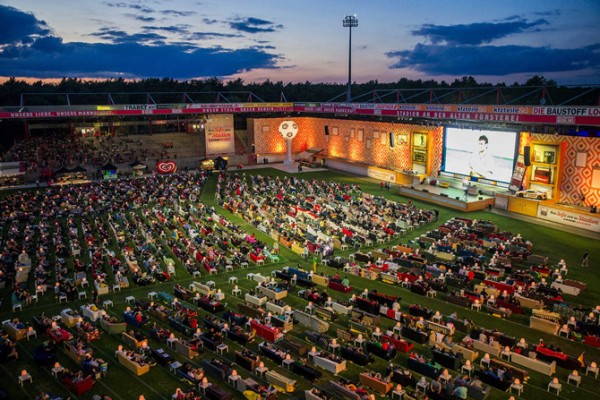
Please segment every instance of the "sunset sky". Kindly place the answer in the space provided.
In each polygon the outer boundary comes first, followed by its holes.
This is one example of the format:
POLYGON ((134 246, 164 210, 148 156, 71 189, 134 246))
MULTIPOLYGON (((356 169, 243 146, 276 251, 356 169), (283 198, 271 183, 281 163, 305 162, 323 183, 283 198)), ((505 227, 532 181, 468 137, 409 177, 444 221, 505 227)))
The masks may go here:
POLYGON ((289 82, 346 82, 348 70, 348 28, 341 27, 344 15, 356 15, 360 25, 352 31, 353 81, 394 82, 401 78, 451 81, 466 75, 474 76, 479 82, 522 82, 536 74, 566 84, 600 84, 600 2, 596 0, 477 0, 419 0, 319 0, 282 1, 260 0, 251 1, 137 0, 2 0, 0 7, 0 77, 17 77, 43 79, 67 77, 96 78, 124 77, 129 78, 167 77, 184 80, 217 76, 222 79, 242 78, 246 83, 267 80, 289 82))

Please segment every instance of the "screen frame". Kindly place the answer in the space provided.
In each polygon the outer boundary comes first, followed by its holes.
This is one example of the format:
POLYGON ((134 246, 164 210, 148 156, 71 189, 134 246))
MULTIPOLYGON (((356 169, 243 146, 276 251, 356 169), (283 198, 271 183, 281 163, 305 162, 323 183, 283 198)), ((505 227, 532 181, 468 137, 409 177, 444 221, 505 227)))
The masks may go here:
POLYGON ((440 173, 466 178, 473 182, 482 182, 494 184, 495 183, 499 186, 507 186, 510 184, 519 153, 519 147, 521 131, 508 129, 475 129, 465 128, 459 125, 450 124, 452 125, 445 125, 444 128, 442 148, 442 157, 440 167, 440 173), (511 173, 507 181, 491 178, 493 179, 488 178, 472 176, 462 172, 450 171, 446 169, 447 153, 447 137, 448 139, 447 130, 450 128, 468 131, 486 132, 509 133, 514 133, 514 140, 511 173))

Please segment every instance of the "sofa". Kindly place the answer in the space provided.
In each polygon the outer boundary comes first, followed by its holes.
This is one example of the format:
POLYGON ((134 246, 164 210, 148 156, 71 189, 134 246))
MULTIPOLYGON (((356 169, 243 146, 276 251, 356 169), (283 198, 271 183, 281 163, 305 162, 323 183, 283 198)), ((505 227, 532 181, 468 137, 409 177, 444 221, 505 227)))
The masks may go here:
POLYGON ((92 350, 88 348, 85 348, 79 351, 76 347, 75 341, 64 341, 64 350, 68 357, 72 359, 76 364, 81 365, 87 354, 92 354, 92 350))
POLYGON ((530 327, 537 330, 555 335, 557 334, 560 327, 559 323, 543 318, 541 318, 534 316, 530 316, 530 327))
POLYGON ((460 370, 461 361, 451 353, 447 353, 436 349, 433 349, 432 354, 433 360, 444 367, 454 370, 460 370))
POLYGON ((235 351, 234 357, 236 364, 253 373, 255 369, 258 365, 259 360, 259 356, 253 353, 248 352, 245 354, 239 351, 235 351))
POLYGON ((133 335, 129 332, 122 332, 121 337, 122 341, 129 347, 135 350, 136 349, 143 346, 148 344, 148 342, 147 338, 145 338, 140 334, 138 334, 134 333, 133 335))
POLYGON ((212 384, 204 391, 205 396, 209 399, 212 400, 230 400, 232 399, 232 395, 230 392, 223 388, 218 385, 212 384))
POLYGON ((138 376, 140 376, 150 371, 150 364, 145 364, 141 365, 141 364, 128 358, 124 352, 117 352, 117 356, 119 363, 132 372, 138 376))
POLYGON ((467 385, 467 394, 469 398, 472 398, 476 400, 483 400, 487 398, 489 396, 490 392, 490 386, 484 386, 486 385, 478 386, 472 384, 468 384, 470 385, 467 385))
POLYGON ((329 323, 307 313, 299 310, 295 310, 293 316, 294 316, 294 320, 303 325, 308 327, 310 329, 315 330, 319 332, 325 332, 329 330, 329 323))
POLYGON ((414 344, 410 343, 403 339, 397 338, 393 336, 385 335, 385 333, 382 337, 381 341, 385 343, 386 342, 393 344, 396 350, 403 353, 408 353, 414 348, 414 344))
POLYGON ((278 342, 278 346, 286 350, 291 352, 296 355, 301 357, 305 356, 309 349, 309 348, 305 343, 288 336, 284 338, 278 342))
POLYGON ((197 339, 192 339, 188 340, 179 340, 174 343, 175 350, 180 354, 187 358, 191 359, 199 356, 198 346, 202 346, 202 343, 197 339))
POLYGON ((356 364, 362 366, 366 366, 373 360, 369 353, 361 351, 357 348, 352 347, 348 346, 343 346, 341 349, 341 356, 346 359, 356 364))
POLYGON ((217 347, 218 346, 223 343, 223 339, 221 335, 220 334, 216 334, 212 335, 208 332, 205 332, 200 335, 200 338, 203 343, 204 347, 205 347, 211 350, 216 351, 217 347))
POLYGON ((337 374, 345 370, 346 370, 346 361, 342 359, 336 361, 326 357, 317 355, 318 356, 314 356, 313 361, 315 365, 328 371, 334 374, 337 374))
POLYGON ((359 374, 359 380, 362 385, 371 389, 377 392, 381 395, 384 396, 393 388, 394 384, 393 382, 384 382, 383 380, 376 377, 367 372, 363 372, 359 374))
POLYGON ((289 393, 293 392, 295 389, 296 380, 287 377, 273 370, 267 371, 265 376, 267 381, 268 382, 278 387, 284 388, 285 391, 289 393))
MULTIPOLYGON (((258 292, 264 296, 272 300, 280 300, 284 298, 288 295, 288 291, 279 288, 275 289, 270 288, 262 286, 258 286, 258 288, 257 292, 258 292)), ((245 295, 248 296, 248 294, 245 295)))
POLYGON ((511 362, 515 364, 520 365, 533 370, 541 373, 548 376, 551 376, 556 373, 556 360, 549 363, 547 362, 516 353, 511 353, 511 362))
POLYGON ((316 284, 316 285, 323 286, 327 287, 329 283, 329 279, 327 277, 313 273, 312 275, 311 273, 312 282, 316 284))
POLYGON ((115 322, 117 323, 110 322, 104 319, 100 319, 99 322, 101 328, 105 331, 110 334, 119 334, 126 331, 127 329, 127 324, 124 322, 115 322))
POLYGON ((322 376, 322 373, 316 369, 308 365, 302 363, 302 362, 295 361, 290 364, 290 370, 294 373, 303 377, 311 381, 318 379, 322 376))
POLYGON ((264 295, 257 296, 255 295, 251 295, 250 293, 246 293, 245 296, 245 300, 246 302, 255 306, 260 307, 262 306, 268 301, 268 297, 264 295))
POLYGON ((416 358, 411 357, 407 359, 407 364, 410 369, 422 375, 424 375, 430 378, 436 379, 440 375, 442 371, 438 368, 428 362, 425 363, 421 362, 416 358))
POLYGON ((361 400, 361 396, 357 393, 345 385, 339 382, 334 381, 330 381, 331 386, 334 393, 336 393, 341 396, 345 399, 352 400, 361 400))
POLYGON ((402 335, 402 336, 419 344, 426 344, 429 338, 427 333, 418 329, 406 326, 403 326, 401 331, 402 335))
POLYGON ((387 343, 383 343, 371 341, 366 342, 366 351, 386 360, 392 360, 396 355, 396 349, 394 345, 388 342, 387 343))
POLYGON ((259 322, 253 319, 250 323, 251 329, 256 332, 256 335, 263 338, 268 341, 273 342, 277 342, 283 338, 283 334, 278 329, 259 322))
POLYGON ((8 321, 2 324, 2 328, 7 334, 11 340, 16 341, 22 340, 26 338, 27 329, 24 324, 20 323, 15 323, 11 321, 8 321))
POLYGON ((78 396, 80 396, 93 388, 95 382, 91 375, 88 375, 83 379, 77 381, 72 379, 71 377, 65 375, 60 379, 61 383, 67 387, 70 391, 74 393, 78 396))

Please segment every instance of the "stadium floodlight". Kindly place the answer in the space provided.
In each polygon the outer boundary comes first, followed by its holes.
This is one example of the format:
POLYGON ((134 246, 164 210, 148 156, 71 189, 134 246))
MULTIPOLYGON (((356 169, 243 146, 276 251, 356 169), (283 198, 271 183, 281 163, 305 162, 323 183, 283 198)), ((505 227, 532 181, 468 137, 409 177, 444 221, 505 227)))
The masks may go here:
POLYGON ((352 28, 358 27, 358 20, 355 15, 348 15, 343 20, 343 27, 349 28, 349 52, 348 71, 347 98, 347 102, 352 102, 351 91, 351 59, 352 37, 352 28))

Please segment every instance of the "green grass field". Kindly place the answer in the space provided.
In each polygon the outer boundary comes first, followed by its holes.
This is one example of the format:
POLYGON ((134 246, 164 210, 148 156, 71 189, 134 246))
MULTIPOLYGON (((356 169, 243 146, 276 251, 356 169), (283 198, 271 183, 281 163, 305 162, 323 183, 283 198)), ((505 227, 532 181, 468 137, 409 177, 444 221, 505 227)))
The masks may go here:
MULTIPOLYGON (((600 265, 600 247, 597 240, 571 234, 523 221, 518 215, 508 217, 485 211, 465 214, 435 205, 440 212, 438 222, 409 232, 404 236, 385 245, 405 243, 451 218, 462 215, 472 218, 494 221, 502 230, 518 232, 525 238, 533 242, 534 253, 546 255, 553 266, 563 257, 569 268, 568 278, 586 281, 589 288, 576 298, 569 297, 568 302, 592 308, 600 303, 600 276, 597 269, 600 265), (583 270, 579 265, 584 250, 590 250, 590 268, 583 270)), ((456 311, 486 328, 495 328, 518 338, 523 337, 532 343, 543 337, 545 344, 553 344, 577 358, 583 351, 586 362, 600 361, 600 350, 561 338, 528 329, 528 316, 514 316, 507 320, 455 306, 444 301, 442 296, 435 298, 425 298, 402 288, 349 275, 356 294, 367 288, 402 297, 402 309, 407 310, 409 305, 417 303, 446 314, 456 311)), ((188 389, 187 384, 178 380, 166 367, 156 366, 146 375, 137 377, 117 363, 113 353, 121 342, 120 337, 104 333, 101 339, 91 343, 95 355, 110 361, 108 375, 97 382, 93 390, 83 395, 81 399, 91 399, 93 394, 105 393, 116 400, 138 399, 141 393, 149 400, 168 399, 177 387, 188 389)), ((107 310, 109 314, 121 317, 126 306, 124 297, 146 298, 149 291, 163 291, 171 293, 175 282, 186 286, 194 280, 203 281, 212 280, 225 294, 228 308, 235 309, 242 299, 231 296, 232 285, 227 282, 230 276, 238 276, 238 284, 244 293, 255 286, 255 282, 246 279, 247 272, 260 272, 267 276, 272 270, 299 264, 306 269, 312 269, 312 261, 304 260, 281 245, 282 262, 259 267, 251 266, 250 270, 236 268, 232 272, 193 279, 181 264, 176 265, 177 276, 170 281, 141 287, 134 284, 128 289, 101 297, 100 301, 111 299, 115 306, 107 310)), ((18 341, 19 360, 0 364, 0 387, 7 391, 11 399, 33 398, 39 391, 47 391, 60 396, 72 395, 53 377, 47 367, 37 367, 33 361, 32 354, 34 347, 42 342, 42 334, 37 339, 18 341), (23 388, 18 385, 17 376, 23 368, 33 375, 33 384, 26 383, 23 388)), ((2 305, 0 309, 0 321, 16 316, 25 322, 43 312, 47 315, 57 315, 65 307, 78 308, 85 300, 59 305, 50 291, 36 304, 25 307, 23 311, 12 314, 8 289, 1 289, 2 305)), ((408 201, 392 192, 382 192, 377 182, 362 178, 329 171, 299 175, 303 179, 320 179, 359 184, 364 191, 382 195, 396 201, 408 201)), ((599 381, 585 375, 579 388, 566 383, 569 371, 557 367, 557 376, 562 384, 561 399, 600 398, 599 381)), ((202 202, 215 207, 219 213, 268 244, 272 244, 272 239, 238 217, 217 206, 214 201, 216 177, 212 176, 204 189, 202 202)), ((527 399, 537 399, 556 396, 545 391, 551 378, 529 370, 531 376, 521 397, 527 399)), ((304 398, 303 390, 313 387, 311 383, 286 371, 266 358, 265 365, 297 380, 296 392, 285 395, 291 398, 304 398)), ((348 362, 349 368, 340 375, 357 382, 362 368, 348 362)), ((303 310, 307 302, 291 292, 285 301, 293 307, 303 310)), ((334 337, 336 328, 347 328, 348 318, 343 316, 331 324, 329 335, 334 337)), ((305 342, 304 328, 296 323, 293 331, 287 334, 305 342)), ((63 366, 76 370, 77 366, 59 349, 59 360, 63 366)), ((367 368, 383 372, 387 365, 386 361, 375 357, 375 361, 367 368)), ((234 350, 239 350, 242 346, 228 340, 229 352, 222 356, 232 362, 234 350)), ((271 168, 245 172, 275 176, 284 174, 271 168)), ((323 377, 315 384, 326 389, 330 380, 336 378, 325 371, 323 377)), ((510 395, 493 388, 488 399, 507 399, 510 395)), ((151 340, 149 345, 162 347, 183 363, 183 358, 169 349, 164 342, 159 344, 151 340)), ((235 398, 244 398, 224 382, 217 382, 215 378, 209 377, 211 381, 233 392, 235 398)), ((332 298, 347 301, 350 295, 329 291, 332 298)), ((381 330, 391 329, 395 322, 383 317, 381 330)), ((393 362, 405 367, 407 354, 399 354, 393 362)), ((319 265, 317 270, 333 276, 337 270, 319 265)), ((415 345, 415 351, 429 355, 431 350, 426 346, 415 345)), ((221 356, 205 350, 201 357, 208 359, 221 356)), ((247 346, 257 353, 259 340, 247 346)), ((434 206, 414 201, 418 207, 429 208, 434 206)), ((251 375, 248 371, 238 368, 243 378, 251 375)), ((453 338, 456 343, 463 335, 458 331, 453 338)), ((198 366, 200 359, 188 361, 198 366)), ((350 250, 336 254, 348 255, 350 250)), ((147 327, 141 332, 149 333, 147 327)))

